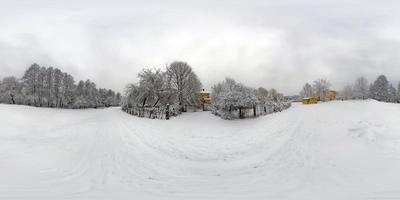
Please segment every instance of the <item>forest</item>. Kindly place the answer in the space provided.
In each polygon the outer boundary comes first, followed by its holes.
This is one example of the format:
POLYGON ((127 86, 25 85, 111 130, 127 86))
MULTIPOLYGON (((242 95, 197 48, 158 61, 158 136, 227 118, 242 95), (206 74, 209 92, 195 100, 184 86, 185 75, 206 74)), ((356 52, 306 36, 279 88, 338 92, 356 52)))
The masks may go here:
POLYGON ((39 107, 62 108, 71 108, 75 109, 86 108, 94 108, 116 106, 120 105, 121 98, 121 94, 117 93, 112 90, 103 88, 97 89, 96 84, 88 79, 85 81, 80 81, 76 84, 73 76, 57 68, 40 66, 35 63, 30 66, 25 72, 22 78, 17 78, 13 76, 3 78, 3 79, 0 83, 0 103, 27 105, 39 107))

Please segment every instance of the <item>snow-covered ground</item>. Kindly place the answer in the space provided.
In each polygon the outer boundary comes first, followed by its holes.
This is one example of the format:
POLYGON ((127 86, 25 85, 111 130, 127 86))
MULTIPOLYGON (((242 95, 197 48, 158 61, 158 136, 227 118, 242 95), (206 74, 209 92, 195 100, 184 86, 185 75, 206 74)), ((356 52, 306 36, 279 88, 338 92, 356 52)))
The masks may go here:
POLYGON ((168 121, 144 119, 128 115, 117 108, 81 110, 63 110, 7 105, 0 105, 0 199, 186 199, 381 199, 400 199, 400 105, 382 103, 370 100, 366 101, 333 102, 314 105, 294 104, 292 108, 282 112, 254 119, 225 121, 206 112, 188 113, 168 121))

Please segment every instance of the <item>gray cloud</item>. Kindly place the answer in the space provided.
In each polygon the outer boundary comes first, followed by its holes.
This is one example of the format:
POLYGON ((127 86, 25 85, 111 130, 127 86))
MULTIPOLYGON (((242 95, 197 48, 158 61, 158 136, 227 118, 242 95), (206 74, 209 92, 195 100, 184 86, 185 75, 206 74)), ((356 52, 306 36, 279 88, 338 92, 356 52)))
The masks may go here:
POLYGON ((92 0, 80 1, 41 0, 32 1, 23 0, 19 1, 5 1, 0 8, 0 77, 11 75, 21 76, 24 70, 33 62, 48 66, 56 66, 74 75, 76 79, 90 78, 100 86, 122 91, 127 82, 135 82, 137 72, 146 67, 162 67, 175 60, 183 60, 189 62, 202 80, 207 89, 227 75, 251 86, 273 87, 288 94, 296 94, 303 84, 321 77, 329 79, 335 88, 339 89, 360 75, 364 75, 371 81, 380 74, 386 74, 396 85, 400 78, 400 60, 397 55, 400 49, 400 17, 395 10, 400 4, 395 1, 360 1, 328 0, 315 1, 307 0, 265 1, 230 1, 226 0, 186 1, 96 1, 92 0))

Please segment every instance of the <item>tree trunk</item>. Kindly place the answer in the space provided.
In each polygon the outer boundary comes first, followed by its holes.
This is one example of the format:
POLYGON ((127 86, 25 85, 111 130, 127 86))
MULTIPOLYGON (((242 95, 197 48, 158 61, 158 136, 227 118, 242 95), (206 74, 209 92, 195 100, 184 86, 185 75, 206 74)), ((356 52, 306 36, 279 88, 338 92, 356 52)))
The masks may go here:
POLYGON ((144 107, 146 103, 147 97, 145 97, 145 98, 142 105, 144 107))
POLYGON ((169 104, 167 104, 166 109, 166 120, 169 120, 170 116, 169 108, 169 104))
POLYGON ((14 103, 15 105, 14 95, 10 94, 11 100, 13 105, 14 103))
POLYGON ((159 97, 155 103, 154 103, 153 107, 155 107, 158 103, 160 99, 159 97))

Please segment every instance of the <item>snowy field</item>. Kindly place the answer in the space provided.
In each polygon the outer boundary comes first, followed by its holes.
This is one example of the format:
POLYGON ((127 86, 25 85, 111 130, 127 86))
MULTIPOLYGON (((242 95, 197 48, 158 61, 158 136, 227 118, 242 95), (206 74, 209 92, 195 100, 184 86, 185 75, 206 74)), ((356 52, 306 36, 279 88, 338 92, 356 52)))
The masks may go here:
POLYGON ((187 113, 168 121, 144 119, 128 115, 116 108, 80 110, 65 110, 6 105, 0 105, 0 199, 155 199, 296 199, 325 199, 400 199, 400 105, 368 101, 333 102, 314 105, 294 104, 292 108, 280 113, 253 119, 226 121, 214 116, 207 112, 187 113))

